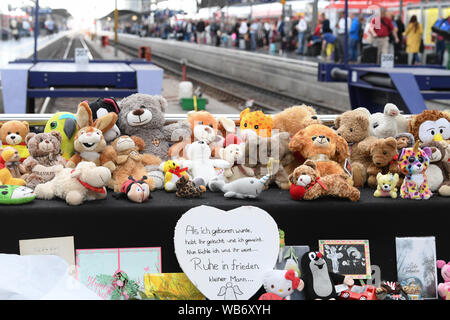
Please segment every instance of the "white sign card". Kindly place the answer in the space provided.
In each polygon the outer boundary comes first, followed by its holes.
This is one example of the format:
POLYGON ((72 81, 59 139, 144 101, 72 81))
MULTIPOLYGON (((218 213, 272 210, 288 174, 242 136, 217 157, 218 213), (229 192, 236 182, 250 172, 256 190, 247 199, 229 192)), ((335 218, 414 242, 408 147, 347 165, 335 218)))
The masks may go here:
POLYGON ((75 48, 75 63, 78 64, 88 64, 89 62, 89 52, 87 49, 83 48, 75 48))
POLYGON ((176 255, 181 268, 195 286, 210 300, 248 300, 261 288, 264 272, 274 269, 278 256, 280 239, 277 225, 273 218, 265 211, 259 208, 251 206, 245 206, 226 212, 216 208, 207 206, 199 206, 188 211, 178 221, 175 229, 174 242, 176 255))
POLYGON ((70 236, 68 237, 45 238, 39 239, 19 240, 20 255, 53 255, 58 256, 62 258, 70 265, 75 265, 74 236, 70 236))
POLYGON ((382 54, 381 57, 381 68, 394 68, 394 55, 392 54, 382 54))

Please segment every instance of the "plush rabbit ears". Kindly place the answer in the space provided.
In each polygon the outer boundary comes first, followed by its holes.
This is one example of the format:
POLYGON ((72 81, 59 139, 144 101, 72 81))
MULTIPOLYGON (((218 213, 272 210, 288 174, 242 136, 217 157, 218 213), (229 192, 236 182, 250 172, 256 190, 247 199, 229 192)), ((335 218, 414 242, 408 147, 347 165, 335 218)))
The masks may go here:
POLYGON ((79 104, 76 116, 77 124, 79 129, 90 126, 94 126, 96 128, 100 130, 104 133, 111 129, 115 124, 118 119, 117 113, 111 112, 99 118, 94 122, 93 121, 92 111, 87 102, 85 100, 79 104))

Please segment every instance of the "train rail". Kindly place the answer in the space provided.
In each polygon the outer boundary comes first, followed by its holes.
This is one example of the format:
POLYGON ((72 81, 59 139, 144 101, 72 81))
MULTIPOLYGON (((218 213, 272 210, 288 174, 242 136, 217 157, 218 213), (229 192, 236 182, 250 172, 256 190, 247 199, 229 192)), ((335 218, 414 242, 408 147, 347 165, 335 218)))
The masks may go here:
MULTIPOLYGON (((236 103, 241 107, 249 100, 253 100, 253 107, 257 108, 269 113, 279 112, 287 107, 304 104, 311 105, 321 114, 329 114, 342 113, 341 109, 331 107, 327 105, 309 101, 278 92, 263 88, 222 75, 216 74, 206 69, 188 62, 186 62, 187 70, 187 78, 204 89, 216 96, 223 102, 236 103)), ((182 61, 177 61, 168 57, 162 56, 152 52, 152 62, 171 73, 178 75, 182 75, 182 61)), ((132 57, 138 57, 138 49, 131 47, 118 42, 117 48, 132 57)))

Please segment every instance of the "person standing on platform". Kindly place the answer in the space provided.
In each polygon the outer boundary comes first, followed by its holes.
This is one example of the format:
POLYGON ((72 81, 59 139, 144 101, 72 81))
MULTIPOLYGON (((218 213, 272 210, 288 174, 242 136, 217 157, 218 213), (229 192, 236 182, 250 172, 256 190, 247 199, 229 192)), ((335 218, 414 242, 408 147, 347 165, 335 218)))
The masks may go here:
POLYGON ((192 37, 192 31, 193 33, 192 26, 192 20, 188 20, 184 25, 184 40, 188 42, 190 42, 192 37))
POLYGON ((270 21, 270 19, 267 19, 264 24, 265 43, 265 46, 270 46, 270 35, 272 27, 270 21))
POLYGON ((20 39, 20 35, 18 27, 18 23, 16 19, 12 19, 10 23, 11 34, 15 40, 19 40, 20 39))
POLYGON ((205 30, 206 26, 204 21, 202 20, 204 19, 200 19, 196 26, 196 28, 197 40, 199 44, 205 44, 205 30))
POLYGON ((322 31, 323 35, 325 33, 332 33, 332 29, 330 27, 330 22, 326 17, 325 13, 321 13, 320 18, 322 31))
POLYGON ((403 34, 405 31, 405 26, 402 20, 400 15, 398 15, 395 20, 395 22, 397 29, 397 36, 399 40, 398 43, 394 43, 394 53, 396 56, 398 55, 404 50, 403 45, 403 34))
POLYGON ((409 57, 408 62, 410 64, 420 64, 420 59, 419 55, 421 43, 422 41, 423 29, 422 25, 418 21, 416 15, 413 15, 410 20, 407 27, 405 33, 404 31, 404 36, 407 37, 406 42, 407 46, 406 47, 406 51, 409 57))
MULTIPOLYGON (((341 12, 339 16, 340 17, 338 22, 336 26, 337 32, 337 41, 336 45, 335 54, 335 56, 337 52, 337 57, 335 57, 335 61, 339 62, 343 62, 344 58, 345 38, 345 13, 341 12)), ((350 27, 352 22, 352 18, 348 16, 347 23, 349 29, 350 27)))
POLYGON ((298 33, 298 49, 297 54, 300 55, 304 55, 304 45, 305 35, 307 31, 308 27, 305 17, 302 14, 299 19, 297 26, 296 24, 296 29, 298 33))
POLYGON ((368 28, 372 32, 373 40, 373 45, 378 48, 377 63, 380 64, 381 60, 381 55, 389 53, 389 37, 391 33, 394 38, 395 43, 398 43, 399 41, 397 34, 395 32, 394 26, 391 19, 386 15, 386 9, 381 8, 380 12, 380 16, 373 18, 371 22, 374 28, 368 28))
POLYGON ((359 53, 358 46, 359 48, 361 29, 361 25, 359 17, 356 15, 354 15, 351 24, 349 34, 350 41, 349 54, 349 61, 353 62, 357 62, 359 53))
POLYGON ((45 22, 45 27, 47 31, 48 36, 49 35, 53 35, 54 31, 54 23, 52 19, 50 18, 48 18, 45 22))
POLYGON ((255 51, 257 47, 257 37, 260 26, 258 19, 255 19, 252 23, 250 27, 251 48, 253 52, 254 51, 255 51))
POLYGON ((239 27, 239 48, 241 49, 245 49, 245 42, 248 36, 247 34, 248 32, 248 25, 246 20, 242 20, 239 27), (244 45, 241 44, 244 43, 244 45))

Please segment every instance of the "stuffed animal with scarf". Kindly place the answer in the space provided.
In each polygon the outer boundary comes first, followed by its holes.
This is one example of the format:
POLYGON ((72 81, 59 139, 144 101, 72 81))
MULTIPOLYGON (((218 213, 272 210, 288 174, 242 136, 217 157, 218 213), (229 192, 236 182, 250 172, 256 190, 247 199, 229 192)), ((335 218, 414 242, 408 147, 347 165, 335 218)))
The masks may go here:
POLYGON ((402 199, 426 200, 430 199, 432 195, 425 172, 429 165, 430 161, 430 157, 432 153, 431 149, 427 147, 419 148, 419 142, 416 142, 413 148, 405 148, 403 149, 398 161, 399 168, 405 177, 400 190, 400 195, 402 199))
POLYGON ((183 168, 179 163, 173 160, 169 160, 162 163, 161 164, 160 168, 164 173, 165 175, 164 188, 167 192, 173 192, 177 191, 176 183, 181 177, 182 176, 186 176, 189 180, 190 178, 187 172, 187 167, 183 168))

